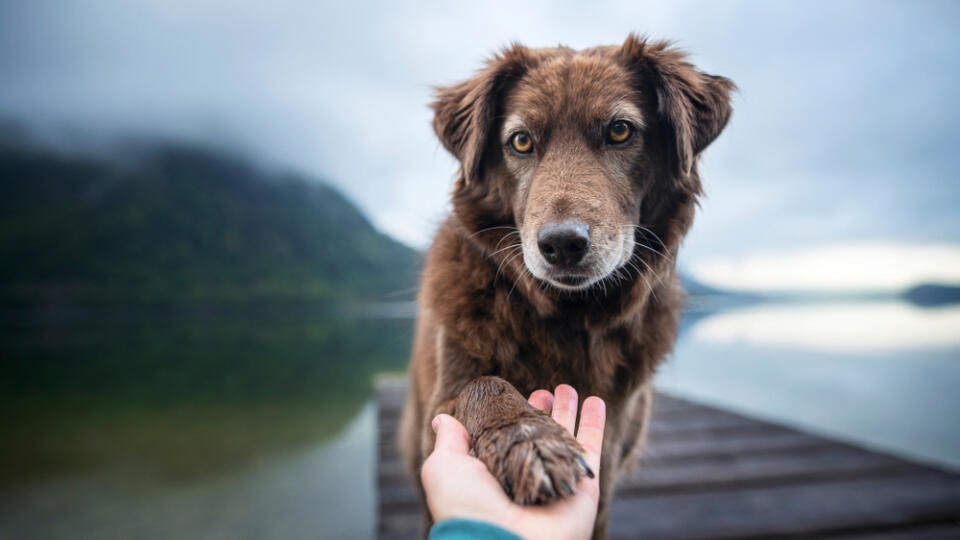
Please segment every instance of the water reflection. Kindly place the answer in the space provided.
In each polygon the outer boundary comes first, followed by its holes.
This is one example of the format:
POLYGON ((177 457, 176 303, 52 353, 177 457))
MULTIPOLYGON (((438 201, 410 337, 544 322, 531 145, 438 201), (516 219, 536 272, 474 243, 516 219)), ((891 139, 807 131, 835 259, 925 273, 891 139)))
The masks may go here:
POLYGON ((705 317, 691 323, 678 342, 672 360, 662 367, 657 380, 658 387, 711 403, 919 459, 960 468, 960 425, 956 421, 960 408, 960 310, 956 307, 925 310, 897 302, 871 302, 858 304, 760 305, 705 317))
POLYGON ((96 316, 46 317, 40 322, 8 317, 0 322, 0 356, 3 360, 0 466, 0 538, 187 538, 278 538, 301 537, 356 538, 369 532, 372 485, 372 412, 363 413, 375 373, 405 369, 413 327, 410 319, 337 318, 311 309, 247 308, 183 313, 101 313, 96 316))
POLYGON ((337 437, 325 444, 316 442, 279 452, 262 454, 259 459, 217 474, 197 475, 189 482, 148 481, 142 470, 119 464, 84 473, 49 479, 18 491, 15 501, 7 501, 0 525, 0 537, 32 539, 75 538, 130 538, 163 540, 175 538, 236 539, 290 539, 305 538, 344 539, 373 538, 374 450, 369 438, 375 427, 375 409, 367 405, 337 437))
POLYGON ((960 307, 953 306, 936 309, 923 309, 904 302, 877 302, 794 305, 762 305, 715 315, 699 322, 692 329, 694 339, 717 344, 736 344, 798 348, 828 352, 872 352, 880 354, 920 349, 933 349, 960 346, 960 307))

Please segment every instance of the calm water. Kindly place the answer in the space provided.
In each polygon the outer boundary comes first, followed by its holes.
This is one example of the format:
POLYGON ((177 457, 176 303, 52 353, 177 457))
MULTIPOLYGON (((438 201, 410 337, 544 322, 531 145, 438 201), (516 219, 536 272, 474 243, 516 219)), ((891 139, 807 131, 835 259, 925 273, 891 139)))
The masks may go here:
POLYGON ((332 318, 318 309, 280 309, 274 306, 178 315, 165 314, 113 313, 91 319, 89 313, 57 315, 45 324, 3 323, 0 350, 3 364, 0 463, 0 538, 137 538, 144 539, 197 538, 364 538, 372 534, 373 446, 374 417, 367 403, 374 373, 404 370, 411 342, 411 319, 332 318))
MULTIPOLYGON (((369 394, 374 373, 402 370, 407 361, 412 323, 409 319, 334 318, 303 309, 253 308, 175 316, 132 314, 58 316, 41 323, 2 322, 3 402, 0 483, 0 538, 369 538, 373 533, 375 417, 369 394)), ((865 304, 763 305, 687 318, 673 359, 658 373, 658 384, 663 390, 960 469, 960 307, 921 310, 905 304, 880 302, 865 304)))

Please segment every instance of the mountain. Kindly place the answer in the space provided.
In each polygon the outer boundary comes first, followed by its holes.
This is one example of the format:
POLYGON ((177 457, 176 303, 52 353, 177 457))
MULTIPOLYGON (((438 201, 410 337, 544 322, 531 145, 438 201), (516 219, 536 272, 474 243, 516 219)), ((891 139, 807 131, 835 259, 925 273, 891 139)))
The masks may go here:
POLYGON ((214 302, 248 300, 303 300, 344 301, 381 299, 390 294, 409 294, 416 282, 419 253, 377 231, 354 205, 329 185, 290 174, 267 173, 237 156, 188 145, 153 143, 138 146, 135 152, 113 152, 111 158, 71 155, 8 141, 0 141, 0 301, 8 305, 31 304, 39 300, 62 302, 214 302))
POLYGON ((704 284, 690 276, 689 274, 682 272, 680 274, 680 280, 681 286, 687 294, 689 296, 717 296, 727 294, 729 293, 704 284))
POLYGON ((960 303, 960 286, 939 284, 923 284, 912 287, 903 293, 903 297, 916 305, 923 307, 935 307, 960 303))

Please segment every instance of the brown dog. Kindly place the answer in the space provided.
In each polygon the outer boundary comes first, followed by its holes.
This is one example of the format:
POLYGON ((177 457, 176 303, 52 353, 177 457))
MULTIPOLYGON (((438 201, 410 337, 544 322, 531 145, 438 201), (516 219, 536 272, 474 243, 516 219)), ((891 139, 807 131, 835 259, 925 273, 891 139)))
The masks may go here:
POLYGON ((410 393, 401 428, 402 445, 411 470, 416 471, 434 445, 429 420, 442 411, 453 415, 466 425, 474 449, 517 503, 545 503, 571 492, 581 475, 592 474, 579 457, 582 450, 568 432, 521 398, 535 390, 569 382, 585 396, 596 395, 606 400, 608 416, 601 471, 601 504, 594 537, 606 537, 606 512, 618 468, 636 463, 650 409, 652 374, 673 346, 682 302, 673 256, 692 222, 701 185, 697 169, 697 157, 721 132, 730 117, 732 81, 698 71, 665 43, 650 43, 631 34, 622 46, 600 47, 577 52, 568 48, 536 49, 515 45, 492 59, 474 79, 438 91, 433 128, 446 148, 460 160, 461 170, 453 191, 453 213, 440 228, 425 262, 412 364, 410 393))

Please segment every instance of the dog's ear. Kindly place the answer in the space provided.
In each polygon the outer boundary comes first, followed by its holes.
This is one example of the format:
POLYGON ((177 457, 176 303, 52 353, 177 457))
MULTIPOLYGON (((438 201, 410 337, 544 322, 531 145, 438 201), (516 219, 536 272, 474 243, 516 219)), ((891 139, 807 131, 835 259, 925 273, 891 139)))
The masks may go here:
POLYGON ((452 86, 436 89, 436 100, 431 104, 435 114, 433 124, 435 132, 447 150, 461 161, 463 177, 467 183, 476 181, 483 177, 484 156, 490 142, 496 118, 500 115, 501 99, 505 91, 529 69, 533 58, 526 47, 515 44, 489 60, 486 67, 470 80, 452 86))
POLYGON ((672 173, 682 178, 690 174, 698 156, 723 130, 731 115, 731 94, 736 88, 735 84, 727 78, 703 73, 686 61, 686 54, 670 47, 668 42, 648 43, 632 33, 619 50, 622 60, 650 79, 657 101, 657 112, 665 141, 669 166, 672 173))

